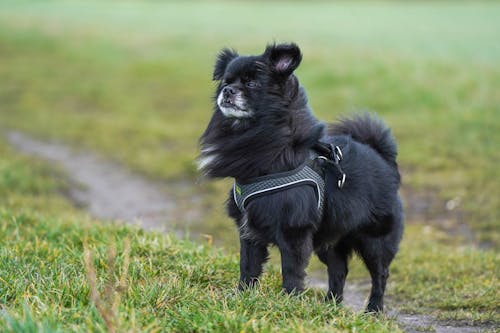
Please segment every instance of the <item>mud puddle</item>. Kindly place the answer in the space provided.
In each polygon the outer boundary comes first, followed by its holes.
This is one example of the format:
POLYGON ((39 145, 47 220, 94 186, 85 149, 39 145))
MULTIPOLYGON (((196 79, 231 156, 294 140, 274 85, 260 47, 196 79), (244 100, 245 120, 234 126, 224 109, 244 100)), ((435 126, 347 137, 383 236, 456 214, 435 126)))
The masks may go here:
MULTIPOLYGON (((185 226, 194 225, 201 219, 201 212, 195 208, 200 207, 202 199, 199 195, 195 195, 194 184, 188 182, 164 185, 149 180, 126 169, 122 166, 102 158, 90 152, 73 149, 61 143, 40 141, 22 133, 12 131, 7 134, 7 141, 18 150, 28 155, 33 156, 49 161, 62 169, 71 180, 68 196, 76 205, 85 209, 95 218, 107 220, 117 220, 140 226, 147 230, 172 231, 179 235, 183 235, 177 227, 180 220, 185 226)), ((406 332, 471 333, 489 331, 492 327, 479 327, 463 326, 456 322, 441 322, 431 317, 423 315, 398 313, 396 305, 388 299, 386 307, 388 311, 386 315, 395 319, 406 332)), ((441 226, 446 226, 447 221, 454 220, 450 224, 450 228, 469 241, 473 242, 473 235, 463 222, 459 211, 452 209, 441 214, 426 215, 434 208, 435 198, 430 199, 426 196, 411 197, 412 193, 407 191, 403 193, 410 205, 406 207, 407 220, 432 219, 441 226)), ((369 284, 353 284, 347 283, 344 295, 344 304, 356 312, 363 312, 369 292, 369 284)), ((309 287, 327 290, 327 280, 311 277, 308 282, 309 287)), ((449 203, 448 208, 453 206, 449 203)))

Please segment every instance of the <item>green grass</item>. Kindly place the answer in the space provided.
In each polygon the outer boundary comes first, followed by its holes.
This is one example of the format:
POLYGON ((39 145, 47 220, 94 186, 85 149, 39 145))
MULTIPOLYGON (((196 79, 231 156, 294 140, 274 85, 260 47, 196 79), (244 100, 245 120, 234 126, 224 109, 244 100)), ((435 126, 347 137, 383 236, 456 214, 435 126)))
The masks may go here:
MULTIPOLYGON (((101 153, 155 179, 187 179, 194 182, 198 177, 193 160, 197 153, 197 140, 211 115, 211 69, 216 54, 222 46, 236 47, 243 53, 261 52, 266 42, 295 40, 302 48, 305 58, 297 74, 308 92, 315 114, 326 122, 361 108, 378 112, 393 129, 398 141, 405 185, 420 191, 435 190, 442 201, 459 197, 461 214, 480 240, 489 241, 493 249, 483 251, 443 234, 440 228, 425 227, 425 220, 407 228, 400 254, 394 263, 389 292, 404 303, 407 310, 429 312, 443 318, 454 318, 481 322, 500 321, 497 312, 500 234, 498 228, 500 187, 497 183, 500 139, 500 83, 499 4, 490 2, 358 3, 265 3, 237 2, 6 2, 0 3, 0 129, 19 129, 43 138, 60 140, 101 153)), ((338 327, 349 331, 348 325, 392 325, 349 314, 318 302, 315 292, 298 300, 281 296, 274 300, 279 288, 277 271, 272 267, 261 292, 241 296, 228 296, 224 287, 234 285, 237 274, 234 257, 168 237, 123 228, 99 227, 57 195, 66 184, 55 180, 61 174, 36 161, 17 158, 0 144, 0 203, 3 229, 2 254, 28 250, 26 262, 37 264, 36 239, 48 234, 89 235, 89 243, 102 257, 107 245, 120 247, 126 237, 132 240, 132 259, 140 246, 163 246, 184 253, 201 252, 200 266, 206 262, 229 274, 209 273, 210 279, 191 289, 181 283, 179 288, 190 297, 185 301, 155 309, 150 300, 163 292, 157 284, 167 278, 146 270, 147 283, 157 287, 135 296, 125 295, 119 312, 125 329, 132 328, 163 327, 169 318, 177 318, 172 325, 188 325, 186 317, 176 317, 170 308, 193 311, 196 298, 208 311, 198 314, 192 325, 205 325, 228 322, 235 327, 272 327, 321 329, 324 323, 339 320, 338 327), (282 317, 288 306, 298 307, 303 301, 307 308, 302 316, 282 317), (271 299, 258 305, 257 298, 271 299), (18 230, 19 244, 12 240, 18 230)), ((78 296, 77 312, 89 311, 79 317, 57 299, 66 282, 85 288, 82 266, 81 238, 46 239, 45 250, 60 247, 60 262, 48 260, 42 277, 49 276, 54 268, 80 269, 74 280, 54 282, 52 291, 33 289, 28 299, 21 293, 2 301, 14 323, 42 325, 67 329, 66 325, 91 328, 104 325, 88 301, 88 289, 78 296)), ((205 219, 197 228, 231 249, 236 245, 235 229, 224 215, 222 204, 230 181, 207 183, 193 189, 210 193, 204 205, 205 219)), ((159 249, 151 258, 177 269, 159 249)), ((357 261, 351 271, 356 279, 367 276, 357 261)), ((143 257, 138 257, 136 265, 152 265, 143 257)), ((197 269, 195 260, 178 263, 197 269)), ((131 287, 137 276, 130 272, 131 287)))
POLYGON ((14 330, 12 322, 22 327, 35 324, 47 326, 51 330, 70 331, 104 331, 105 324, 96 308, 89 300, 89 288, 82 258, 83 254, 82 235, 86 235, 86 242, 94 254, 94 264, 97 268, 97 284, 104 302, 106 301, 104 287, 109 267, 107 253, 112 245, 117 247, 116 266, 111 279, 120 274, 123 263, 122 245, 127 238, 131 241, 130 263, 114 323, 119 332, 129 330, 140 332, 168 331, 201 332, 245 331, 316 332, 357 330, 367 332, 396 331, 395 325, 389 321, 363 315, 355 315, 330 304, 324 304, 321 295, 312 293, 298 297, 291 297, 280 293, 278 274, 273 272, 266 276, 262 288, 254 292, 236 293, 235 278, 238 274, 236 258, 221 251, 172 238, 164 235, 148 233, 126 228, 96 226, 88 227, 49 218, 38 218, 28 215, 12 216, 10 212, 5 210, 0 213, 3 251, 0 257, 2 289, 1 303, 4 308, 4 316, 0 318, 0 326, 14 330))

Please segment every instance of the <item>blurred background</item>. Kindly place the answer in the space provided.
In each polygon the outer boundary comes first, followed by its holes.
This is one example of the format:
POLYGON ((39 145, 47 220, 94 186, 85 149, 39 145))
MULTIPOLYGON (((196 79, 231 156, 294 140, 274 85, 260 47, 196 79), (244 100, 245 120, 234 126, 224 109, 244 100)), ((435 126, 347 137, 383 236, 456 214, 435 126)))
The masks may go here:
MULTIPOLYGON (((454 318, 498 319, 498 301, 500 180, 500 4, 496 2, 387 1, 383 2, 269 1, 1 1, 0 6, 0 163, 0 205, 14 210, 34 209, 43 214, 69 214, 58 205, 45 201, 43 186, 26 178, 22 170, 31 167, 24 161, 10 170, 7 165, 20 150, 36 156, 28 163, 43 164, 44 176, 59 179, 51 189, 77 204, 79 212, 92 205, 92 197, 78 202, 71 188, 91 185, 72 182, 78 166, 66 163, 74 157, 67 150, 88 154, 128 172, 165 194, 166 213, 150 221, 150 226, 191 234, 196 241, 205 242, 204 237, 231 251, 238 247, 237 234, 222 208, 231 180, 206 181, 197 174, 195 159, 198 152, 198 141, 211 115, 214 84, 211 80, 214 60, 221 47, 235 48, 241 54, 259 54, 269 42, 296 42, 302 49, 303 61, 296 73, 307 92, 314 115, 327 122, 359 110, 375 111, 389 124, 399 144, 399 162, 403 176, 403 194, 408 225, 402 251, 394 264, 394 274, 402 283, 392 287, 394 293, 413 300, 412 307, 432 299, 438 310, 454 318), (445 288, 439 283, 453 276, 465 276, 445 288), (47 165, 43 149, 55 150, 47 165), (420 276, 412 271, 416 266, 422 270, 420 276)), ((101 215, 90 210, 94 217, 128 219, 120 215, 101 215)), ((102 191, 119 192, 112 183, 104 183, 102 191)), ((366 278, 367 273, 354 267, 354 278, 366 278)), ((99 184, 103 173, 87 175, 99 184)), ((150 191, 132 187, 132 192, 150 191)), ((127 183, 126 174, 118 182, 127 183)))

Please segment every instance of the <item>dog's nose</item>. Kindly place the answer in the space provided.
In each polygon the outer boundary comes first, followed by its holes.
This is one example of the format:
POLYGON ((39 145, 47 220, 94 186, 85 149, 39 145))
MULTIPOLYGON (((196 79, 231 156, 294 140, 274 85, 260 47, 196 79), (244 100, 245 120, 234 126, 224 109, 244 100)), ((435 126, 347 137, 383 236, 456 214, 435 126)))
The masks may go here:
POLYGON ((231 88, 233 87, 227 86, 223 88, 223 93, 224 97, 229 97, 236 94, 236 93, 235 89, 231 88))

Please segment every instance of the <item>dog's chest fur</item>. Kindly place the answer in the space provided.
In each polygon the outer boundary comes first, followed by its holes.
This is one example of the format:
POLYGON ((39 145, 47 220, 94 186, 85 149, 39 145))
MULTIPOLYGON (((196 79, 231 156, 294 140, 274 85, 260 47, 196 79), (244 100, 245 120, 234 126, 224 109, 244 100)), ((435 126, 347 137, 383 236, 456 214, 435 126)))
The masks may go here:
POLYGON ((233 218, 240 232, 240 237, 247 239, 265 240, 272 243, 276 243, 276 236, 278 231, 297 228, 307 228, 318 229, 320 216, 317 206, 316 194, 311 186, 305 185, 286 189, 282 191, 262 196, 254 199, 247 205, 247 209, 242 213, 237 207, 232 196, 229 197, 227 206, 229 215, 233 218))

